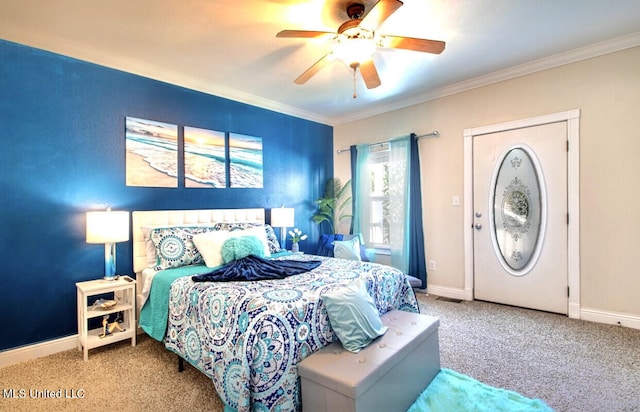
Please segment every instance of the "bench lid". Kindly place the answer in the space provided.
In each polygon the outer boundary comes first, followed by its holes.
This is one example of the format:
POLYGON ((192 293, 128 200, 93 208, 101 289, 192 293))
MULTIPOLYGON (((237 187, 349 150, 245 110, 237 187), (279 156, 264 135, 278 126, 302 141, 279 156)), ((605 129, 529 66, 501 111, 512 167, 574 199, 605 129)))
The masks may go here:
POLYGON ((298 364, 298 373, 301 378, 308 379, 351 398, 355 399, 379 380, 406 356, 431 335, 437 332, 440 323, 437 318, 425 315, 395 310, 382 316, 382 323, 389 328, 384 335, 376 339, 358 353, 352 353, 343 348, 339 342, 335 342, 323 348, 306 358, 298 364))

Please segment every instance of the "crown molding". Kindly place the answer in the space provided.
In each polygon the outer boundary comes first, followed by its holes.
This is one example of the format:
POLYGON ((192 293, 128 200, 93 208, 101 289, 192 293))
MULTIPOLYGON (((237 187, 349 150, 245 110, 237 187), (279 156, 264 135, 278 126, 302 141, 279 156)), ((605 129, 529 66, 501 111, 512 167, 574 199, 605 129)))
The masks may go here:
POLYGON ((410 96, 403 97, 401 101, 397 101, 378 106, 342 117, 332 119, 334 126, 423 103, 429 101, 515 78, 557 67, 608 54, 635 47, 640 46, 640 31, 632 34, 597 43, 550 56, 494 72, 457 83, 410 96))
POLYGON ((24 31, 18 28, 8 29, 0 29, 0 38, 10 41, 20 39, 18 43, 122 71, 242 103, 320 123, 335 126, 392 111, 507 80, 560 66, 635 47, 640 45, 640 32, 635 33, 539 59, 457 83, 403 97, 397 100, 373 106, 367 109, 342 116, 333 117, 311 112, 246 93, 217 84, 210 84, 173 71, 125 58, 94 48, 87 47, 76 42, 30 31, 24 31))
POLYGON ((329 124, 331 119, 326 116, 306 111, 247 93, 218 84, 207 83, 174 71, 127 58, 95 48, 85 46, 73 41, 39 33, 14 28, 9 30, 0 30, 0 38, 9 41, 76 59, 170 84, 242 103, 324 124, 329 124))

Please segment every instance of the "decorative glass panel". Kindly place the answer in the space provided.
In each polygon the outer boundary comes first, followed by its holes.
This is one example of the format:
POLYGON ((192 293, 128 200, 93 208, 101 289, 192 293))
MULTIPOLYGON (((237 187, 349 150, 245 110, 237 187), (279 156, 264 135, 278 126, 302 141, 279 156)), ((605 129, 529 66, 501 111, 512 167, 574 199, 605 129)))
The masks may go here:
POLYGON ((510 150, 505 156, 501 163, 495 178, 493 198, 493 233, 499 259, 510 269, 510 273, 517 275, 524 275, 530 270, 529 265, 536 254, 540 239, 542 215, 542 200, 539 174, 529 153, 521 146, 510 150))

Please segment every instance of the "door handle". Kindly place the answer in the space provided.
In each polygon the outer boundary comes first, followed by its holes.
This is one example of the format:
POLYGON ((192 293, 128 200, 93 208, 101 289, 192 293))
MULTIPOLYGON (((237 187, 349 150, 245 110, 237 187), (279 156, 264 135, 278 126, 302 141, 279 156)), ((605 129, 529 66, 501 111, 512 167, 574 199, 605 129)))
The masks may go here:
POLYGON ((481 230, 482 226, 482 224, 478 223, 477 222, 474 226, 476 230, 481 230))

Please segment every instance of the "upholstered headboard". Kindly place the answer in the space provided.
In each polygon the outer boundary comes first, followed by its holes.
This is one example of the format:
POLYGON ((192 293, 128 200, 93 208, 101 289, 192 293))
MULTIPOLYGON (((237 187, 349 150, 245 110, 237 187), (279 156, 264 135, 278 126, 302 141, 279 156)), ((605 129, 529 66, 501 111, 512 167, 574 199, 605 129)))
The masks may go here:
POLYGON ((164 226, 194 224, 221 223, 252 223, 265 224, 265 211, 261 208, 255 208, 251 209, 220 209, 198 210, 172 210, 150 211, 132 211, 133 258, 133 268, 135 273, 139 273, 147 267, 146 256, 146 249, 142 227, 149 226, 164 226))

